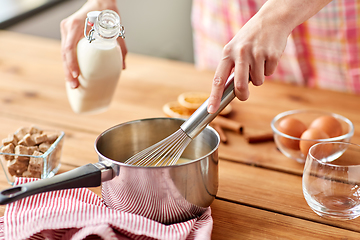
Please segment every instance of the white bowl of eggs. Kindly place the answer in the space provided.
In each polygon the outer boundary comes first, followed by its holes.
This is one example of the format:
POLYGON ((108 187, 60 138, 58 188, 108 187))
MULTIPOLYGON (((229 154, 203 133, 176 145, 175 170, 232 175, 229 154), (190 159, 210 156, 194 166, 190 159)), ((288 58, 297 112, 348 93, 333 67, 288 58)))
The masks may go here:
POLYGON ((284 155, 301 163, 305 162, 308 151, 311 146, 319 142, 338 141, 345 142, 349 142, 354 133, 354 125, 350 120, 338 114, 317 110, 293 110, 285 112, 279 114, 272 120, 271 125, 274 135, 274 140, 278 148, 284 155))

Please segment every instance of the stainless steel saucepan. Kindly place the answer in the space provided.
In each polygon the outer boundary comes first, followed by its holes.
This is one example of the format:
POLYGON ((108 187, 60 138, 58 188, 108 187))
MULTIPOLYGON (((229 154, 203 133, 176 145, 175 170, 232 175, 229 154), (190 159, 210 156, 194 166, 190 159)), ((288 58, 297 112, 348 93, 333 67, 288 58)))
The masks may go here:
POLYGON ((184 121, 183 119, 169 118, 153 118, 133 121, 121 124, 108 129, 98 136, 95 142, 95 149, 98 155, 99 161, 94 164, 89 164, 50 178, 24 184, 7 189, 0 192, 0 204, 7 204, 31 195, 50 191, 73 188, 101 186, 102 196, 106 205, 113 209, 137 214, 165 224, 169 224, 188 220, 201 215, 214 200, 218 187, 218 149, 220 138, 216 131, 210 127, 206 127, 189 145, 185 150, 181 158, 193 160, 183 164, 161 167, 140 167, 123 164, 123 162, 136 153, 160 141, 175 132, 184 121))

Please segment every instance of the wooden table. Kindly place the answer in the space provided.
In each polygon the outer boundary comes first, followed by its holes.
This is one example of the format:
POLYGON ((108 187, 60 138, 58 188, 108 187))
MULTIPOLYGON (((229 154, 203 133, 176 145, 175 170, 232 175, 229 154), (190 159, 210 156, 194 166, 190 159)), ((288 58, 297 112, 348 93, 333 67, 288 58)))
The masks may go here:
MULTIPOLYGON (((72 112, 68 103, 64 83, 59 41, 45 39, 2 31, 0 37, 0 139, 22 126, 37 125, 41 127, 64 130, 66 134, 62 155, 60 173, 91 162, 97 162, 97 156, 94 150, 94 141, 99 134, 111 126, 131 120, 154 117, 164 117, 161 106, 170 101, 176 101, 178 94, 189 91, 210 91, 213 72, 196 70, 193 65, 185 63, 132 54, 127 56, 127 69, 123 72, 110 108, 104 113, 96 115, 78 115, 72 112)), ((273 142, 254 144, 247 143, 244 136, 233 132, 227 132, 228 144, 221 144, 219 151, 219 188, 216 200, 211 205, 214 222, 212 239, 360 239, 360 218, 349 221, 337 221, 320 218, 308 206, 302 194, 301 182, 303 165, 282 155, 273 142)), ((244 134, 253 134, 270 132, 270 121, 277 114, 287 110, 309 108, 321 109, 338 113, 350 119, 355 124, 355 134, 351 142, 360 144, 360 97, 350 94, 305 88, 277 83, 267 81, 262 87, 251 87, 251 95, 249 101, 243 102, 234 99, 231 119, 244 123, 244 134)), ((6 181, 4 174, 0 174, 0 189, 11 187, 6 181)), ((100 189, 92 189, 98 193, 100 189)))

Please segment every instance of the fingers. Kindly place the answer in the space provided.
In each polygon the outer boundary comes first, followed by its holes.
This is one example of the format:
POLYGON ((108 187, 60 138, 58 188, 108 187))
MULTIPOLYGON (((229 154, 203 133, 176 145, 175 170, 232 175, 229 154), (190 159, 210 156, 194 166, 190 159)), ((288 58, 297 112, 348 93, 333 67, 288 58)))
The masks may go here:
POLYGON ((71 88, 77 88, 79 85, 78 77, 80 73, 80 71, 77 59, 76 47, 78 42, 82 37, 82 25, 84 24, 77 21, 71 21, 63 20, 61 24, 62 46, 62 55, 65 78, 68 82, 71 88))
POLYGON ((249 91, 248 87, 249 77, 249 63, 245 62, 240 62, 236 64, 235 63, 234 78, 234 88, 236 97, 240 100, 243 101, 247 100, 249 97, 249 91))
POLYGON ((64 47, 65 53, 65 61, 68 71, 68 80, 72 88, 77 88, 79 85, 78 77, 80 73, 79 65, 78 64, 76 48, 77 44, 81 38, 78 33, 83 29, 77 29, 79 30, 70 31, 66 38, 65 49, 64 47))
POLYGON ((238 99, 242 101, 246 101, 249 97, 249 88, 248 84, 250 80, 255 86, 259 86, 264 83, 265 75, 265 68, 268 72, 275 70, 276 66, 277 65, 270 61, 266 62, 270 65, 266 68, 265 66, 266 64, 265 57, 254 54, 253 57, 243 57, 242 61, 235 62, 229 57, 224 57, 219 64, 214 77, 212 85, 212 88, 208 104, 208 112, 211 114, 215 113, 218 109, 220 105, 222 95, 224 90, 225 84, 231 72, 233 65, 234 67, 234 88, 235 94, 238 99))
POLYGON ((60 25, 61 37, 61 53, 63 66, 65 77, 65 79, 70 86, 72 88, 76 88, 78 84, 74 84, 73 77, 71 74, 71 70, 70 72, 68 67, 67 60, 67 50, 65 46, 66 46, 67 42, 67 27, 66 29, 67 20, 65 19, 66 20, 62 20, 60 25))
POLYGON ((269 59, 265 61, 265 67, 264 65, 265 69, 264 74, 265 76, 269 76, 273 74, 278 64, 278 63, 277 59, 269 59))
POLYGON ((215 76, 213 80, 212 88, 211 93, 209 98, 208 107, 208 113, 212 114, 216 112, 218 109, 220 105, 221 98, 223 93, 224 87, 226 80, 227 79, 220 76, 215 76))
POLYGON ((123 64, 122 68, 125 69, 126 69, 125 59, 127 54, 127 49, 125 41, 123 38, 119 37, 117 40, 120 46, 121 52, 122 52, 123 64))
POLYGON ((262 53, 255 50, 254 51, 252 59, 250 66, 250 78, 253 85, 258 86, 262 85, 264 81, 265 76, 264 75, 264 65, 265 59, 262 53))
POLYGON ((221 61, 216 70, 212 85, 212 89, 210 95, 207 109, 208 113, 212 114, 216 112, 218 109, 220 105, 221 99, 228 76, 229 76, 233 65, 232 65, 230 60, 229 57, 224 57, 221 61))

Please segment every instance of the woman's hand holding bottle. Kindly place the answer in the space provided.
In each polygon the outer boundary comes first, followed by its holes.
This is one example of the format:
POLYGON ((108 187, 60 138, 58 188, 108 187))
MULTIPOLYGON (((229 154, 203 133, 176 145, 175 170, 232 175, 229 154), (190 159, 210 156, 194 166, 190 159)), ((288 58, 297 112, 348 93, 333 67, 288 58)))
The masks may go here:
MULTIPOLYGON (((76 50, 78 42, 84 37, 84 25, 86 17, 88 12, 95 11, 101 11, 106 9, 115 11, 119 14, 118 8, 117 7, 116 0, 88 0, 80 9, 70 16, 61 21, 60 27, 61 31, 61 50, 65 75, 65 80, 69 82, 71 88, 79 88, 79 83, 78 78, 80 74, 79 63, 78 65, 77 54, 76 50)), ((127 50, 125 42, 123 38, 118 38, 117 40, 120 46, 122 54, 123 60, 123 64, 122 68, 125 69, 125 57, 127 53, 127 50)))

